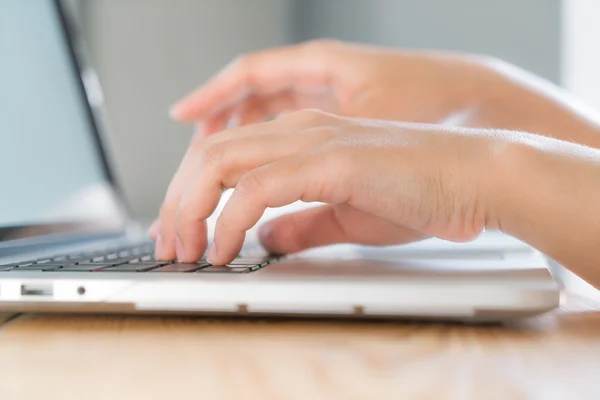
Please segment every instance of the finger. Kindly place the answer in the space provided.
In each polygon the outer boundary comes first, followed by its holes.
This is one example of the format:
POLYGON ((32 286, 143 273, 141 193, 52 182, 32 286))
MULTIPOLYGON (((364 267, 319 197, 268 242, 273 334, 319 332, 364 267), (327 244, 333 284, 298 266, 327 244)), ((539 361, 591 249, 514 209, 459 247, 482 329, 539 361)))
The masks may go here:
POLYGON ((218 132, 222 131, 227 128, 228 123, 232 117, 233 114, 231 110, 224 110, 214 115, 210 116, 203 121, 202 125, 202 129, 201 136, 208 136, 218 132))
POLYGON ((164 200, 161 206, 160 210, 157 236, 155 250, 155 257, 159 260, 172 260, 176 258, 176 231, 175 222, 177 209, 181 196, 182 188, 193 170, 192 167, 197 145, 197 140, 193 139, 191 146, 187 150, 177 171, 170 183, 164 200))
POLYGON ((281 216, 261 226, 259 232, 259 238, 266 249, 275 254, 285 254, 297 252, 306 249, 330 244, 347 242, 349 240, 347 232, 343 228, 336 216, 333 206, 327 205, 281 216))
POLYGON ((307 202, 317 201, 336 204, 348 202, 352 169, 347 165, 343 166, 339 163, 331 163, 331 159, 323 154, 316 153, 308 156, 284 159, 258 168, 244 175, 239 181, 234 191, 217 220, 213 245, 208 255, 209 262, 219 265, 226 264, 236 257, 242 246, 246 231, 255 225, 268 207, 280 207, 301 200, 307 202))
MULTIPOLYGON (((273 118, 280 115, 290 113, 301 109, 299 99, 302 95, 296 91, 287 89, 272 93, 266 93, 253 95, 244 106, 244 111, 240 119, 240 126, 242 126, 263 121, 268 118, 273 118)), ((305 101, 303 102, 307 104, 318 104, 321 102, 315 101, 312 103, 305 101)))
POLYGON ((155 251, 155 257, 160 260, 172 260, 177 258, 176 218, 178 205, 180 201, 183 188, 193 172, 200 146, 207 128, 211 129, 211 125, 206 123, 198 126, 189 146, 182 160, 178 169, 170 183, 160 210, 158 227, 160 227, 157 233, 155 251))
MULTIPOLYGON (((262 145, 250 151, 234 152, 229 149, 242 138, 254 136, 259 137, 284 132, 294 132, 329 120, 332 116, 312 111, 302 111, 280 120, 227 130, 217 135, 196 138, 188 149, 183 161, 169 186, 160 214, 161 224, 160 239, 156 246, 156 257, 165 260, 179 259, 189 261, 204 247, 206 232, 197 232, 197 228, 205 226, 200 221, 209 216, 204 214, 205 210, 214 211, 213 203, 218 202, 221 193, 222 183, 214 179, 207 184, 199 178, 192 179, 193 171, 205 171, 210 176, 219 177, 222 172, 217 167, 222 164, 227 165, 221 161, 226 157, 231 160, 233 154, 243 157, 259 157, 254 161, 267 157, 263 163, 291 153, 273 151, 268 140, 261 139, 262 145), (193 200, 183 201, 182 195, 189 182, 192 182, 192 192, 198 193, 194 196, 188 196, 193 200), (197 204, 206 206, 201 207, 203 218, 194 213, 188 214, 187 209, 197 204), (179 248, 186 254, 176 254, 177 248, 176 243, 178 230, 182 235, 179 248), (188 244, 194 251, 193 256, 187 253, 188 244), (178 217, 178 211, 183 205, 184 211, 178 217), (227 145, 218 145, 227 141, 232 141, 227 145)), ((276 148, 283 149, 294 149, 290 142, 276 148)), ((251 165, 263 165, 260 163, 251 165)), ((301 142, 300 138, 295 140, 301 142)))
POLYGON ((242 137, 236 140, 225 141, 211 147, 204 153, 203 158, 195 173, 186 186, 185 190, 180 202, 177 218, 177 233, 182 243, 184 256, 178 253, 178 259, 190 262, 195 261, 201 256, 200 250, 205 250, 200 242, 205 238, 197 230, 198 223, 211 215, 218 204, 223 188, 230 188, 235 187, 241 176, 248 171, 281 159, 289 158, 314 149, 324 140, 325 136, 316 133, 298 133, 293 140, 287 135, 274 134, 242 137))
MULTIPOLYGON (((243 126, 263 122, 269 118, 299 110, 298 100, 299 94, 288 90, 283 90, 276 93, 254 94, 220 113, 221 116, 225 116, 230 123, 229 128, 243 126), (235 118, 235 122, 231 121, 235 118)), ((219 131, 219 129, 213 127, 202 132, 205 137, 219 131)), ((324 103, 322 101, 313 101, 314 104, 324 103)), ((310 101, 304 100, 303 103, 310 104, 310 101)), ((223 122, 220 125, 222 129, 223 122)))
POLYGON ((262 122, 268 117, 264 108, 264 102, 257 95, 251 96, 239 106, 237 108, 238 120, 239 126, 243 126, 251 124, 258 122, 262 122))
MULTIPOLYGON (((220 118, 217 122, 206 121, 201 127, 198 135, 193 138, 191 143, 186 152, 178 169, 170 183, 164 200, 160 210, 160 231, 157 236, 155 253, 155 257, 160 260, 172 260, 176 258, 183 259, 183 254, 177 255, 177 213, 185 185, 190 179, 198 163, 198 160, 204 145, 209 139, 202 135, 215 129, 219 129, 224 123, 224 118, 220 118)), ((197 231, 195 236, 194 247, 201 252, 206 235, 197 231)), ((193 227, 202 229, 204 225, 197 220, 193 227)), ((219 141, 221 135, 215 135, 209 140, 215 141, 219 141)), ((180 250, 184 250, 184 247, 179 243, 180 250)))
POLYGON ((344 203, 340 205, 327 205, 284 215, 266 223, 259 229, 259 237, 266 249, 275 254, 289 254, 315 247, 341 243, 351 243, 367 245, 387 245, 407 243, 423 239, 425 235, 364 212, 344 203))
MULTIPOLYGON (((157 259, 164 260, 182 259, 184 256, 184 248, 180 240, 177 236, 177 229, 176 222, 178 209, 184 187, 189 180, 197 163, 199 153, 201 152, 203 144, 207 139, 203 137, 224 129, 230 116, 229 112, 223 112, 206 120, 200 125, 183 159, 168 188, 160 213, 160 231, 156 236, 161 238, 156 243, 155 255, 157 259)), ((206 236, 206 232, 197 232, 194 246, 197 252, 201 252, 205 246, 206 236)), ((200 221, 195 221, 195 229, 205 229, 205 223, 200 221)))
POLYGON ((334 70, 338 79, 341 75, 340 68, 345 66, 339 60, 339 51, 332 51, 335 45, 329 42, 317 42, 319 43, 302 44, 254 53, 236 60, 206 84, 176 103, 171 109, 171 116, 175 119, 181 121, 191 121, 203 118, 217 108, 227 108, 241 100, 254 90, 274 92, 286 87, 309 86, 329 86, 335 82, 332 74, 334 70))
MULTIPOLYGON (((177 233, 178 202, 171 199, 167 198, 161 207, 160 216, 160 229, 157 236, 155 248, 155 257, 159 260, 176 260, 185 261, 185 250, 183 242, 177 233)), ((187 223, 195 233, 193 250, 198 256, 194 261, 199 260, 206 249, 207 243, 207 225, 205 219, 200 220, 190 220, 187 223)))

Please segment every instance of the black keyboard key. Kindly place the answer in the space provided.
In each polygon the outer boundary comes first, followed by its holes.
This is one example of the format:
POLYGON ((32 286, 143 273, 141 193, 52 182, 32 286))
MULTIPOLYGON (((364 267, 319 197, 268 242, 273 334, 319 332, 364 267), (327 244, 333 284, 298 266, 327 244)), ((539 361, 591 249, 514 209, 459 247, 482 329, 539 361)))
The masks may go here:
POLYGON ((62 268, 62 265, 58 264, 53 264, 48 263, 44 264, 36 264, 25 266, 20 266, 11 270, 11 272, 30 271, 54 271, 62 268))
POLYGON ((268 264, 275 260, 274 258, 270 257, 266 257, 264 258, 237 258, 232 261, 229 265, 257 265, 268 264))
POLYGON ((251 271, 249 266, 232 265, 220 266, 214 266, 212 265, 205 268, 203 268, 197 271, 199 273, 243 273, 251 271))
POLYGON ((113 265, 99 264, 80 264, 78 265, 66 266, 62 268, 55 270, 61 272, 97 272, 101 271, 105 269, 114 267, 113 265))
POLYGON ((133 246, 112 246, 99 251, 86 251, 63 255, 55 255, 24 262, 0 265, 0 271, 20 270, 25 271, 59 271, 63 272, 74 271, 94 272, 105 271, 117 272, 121 271, 138 272, 213 272, 230 273, 251 272, 278 260, 279 258, 265 255, 264 251, 259 247, 246 251, 227 266, 213 266, 207 263, 204 257, 201 262, 191 264, 183 263, 175 263, 167 261, 157 261, 154 256, 154 243, 146 243, 133 246))
POLYGON ((30 266, 35 264, 35 262, 31 261, 27 261, 29 262, 24 262, 18 263, 18 267, 23 267, 30 266))
POLYGON ((165 263, 136 263, 132 264, 124 264, 116 266, 109 268, 103 269, 102 272, 145 272, 150 271, 165 265, 165 263))
POLYGON ((134 258, 128 257, 126 258, 122 258, 111 260, 107 260, 106 263, 110 263, 114 265, 126 264, 127 263, 133 263, 140 262, 139 258, 134 258))
POLYGON ((99 266, 114 266, 126 263, 129 261, 124 261, 120 262, 115 260, 110 260, 112 261, 103 261, 99 262, 89 261, 85 261, 77 263, 79 265, 86 266, 84 265, 99 266))
POLYGON ((203 263, 205 264, 199 263, 201 264, 195 263, 172 263, 174 264, 169 264, 153 270, 150 272, 193 272, 203 268, 209 267, 210 264, 203 263))

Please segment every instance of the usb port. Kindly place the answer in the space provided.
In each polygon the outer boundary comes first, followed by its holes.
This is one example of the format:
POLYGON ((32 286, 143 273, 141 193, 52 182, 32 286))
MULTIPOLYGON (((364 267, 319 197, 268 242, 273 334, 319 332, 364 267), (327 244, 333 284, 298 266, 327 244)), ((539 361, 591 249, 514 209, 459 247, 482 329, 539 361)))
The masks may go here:
POLYGON ((52 284, 25 284, 21 286, 21 296, 53 296, 53 288, 52 284))

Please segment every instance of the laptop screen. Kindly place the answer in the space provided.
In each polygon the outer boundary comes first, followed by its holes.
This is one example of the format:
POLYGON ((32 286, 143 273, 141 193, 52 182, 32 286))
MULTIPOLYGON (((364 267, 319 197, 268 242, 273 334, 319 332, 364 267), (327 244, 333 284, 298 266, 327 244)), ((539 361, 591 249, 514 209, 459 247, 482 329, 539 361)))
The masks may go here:
MULTIPOLYGON (((118 209, 91 120, 78 72, 73 60, 56 4, 51 0, 0 0, 0 181, 1 187, 0 208, 0 240, 14 237, 14 227, 76 227, 85 222, 105 220, 114 216, 118 209), (12 237, 5 237, 9 230, 13 231, 12 237)), ((54 229, 22 229, 20 236, 48 233, 54 229)))

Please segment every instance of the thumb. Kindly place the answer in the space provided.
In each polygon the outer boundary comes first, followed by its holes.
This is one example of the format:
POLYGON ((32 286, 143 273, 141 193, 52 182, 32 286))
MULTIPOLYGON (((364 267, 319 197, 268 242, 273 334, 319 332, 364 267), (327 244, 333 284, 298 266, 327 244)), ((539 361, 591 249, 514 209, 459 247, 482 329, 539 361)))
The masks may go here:
POLYGON ((403 227, 386 220, 358 210, 346 204, 341 205, 326 205, 281 216, 263 225, 259 230, 259 238, 266 249, 276 254, 285 254, 297 252, 311 248, 341 243, 351 243, 369 245, 389 245, 413 242, 426 238, 422 233, 403 227))
POLYGON ((267 250, 276 254, 285 254, 298 252, 310 248, 332 244, 346 242, 348 238, 337 218, 333 206, 321 206, 284 215, 266 223, 259 228, 259 236, 260 240, 267 250))

